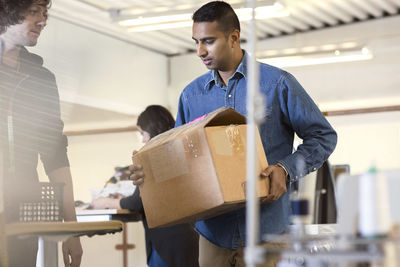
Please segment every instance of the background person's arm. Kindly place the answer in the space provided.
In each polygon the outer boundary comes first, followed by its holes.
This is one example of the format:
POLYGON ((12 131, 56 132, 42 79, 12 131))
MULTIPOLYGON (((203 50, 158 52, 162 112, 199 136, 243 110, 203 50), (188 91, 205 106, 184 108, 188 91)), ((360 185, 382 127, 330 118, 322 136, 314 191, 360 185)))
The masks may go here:
POLYGON ((118 198, 102 197, 101 197, 94 199, 91 203, 91 208, 96 209, 121 209, 120 203, 120 199, 118 198))

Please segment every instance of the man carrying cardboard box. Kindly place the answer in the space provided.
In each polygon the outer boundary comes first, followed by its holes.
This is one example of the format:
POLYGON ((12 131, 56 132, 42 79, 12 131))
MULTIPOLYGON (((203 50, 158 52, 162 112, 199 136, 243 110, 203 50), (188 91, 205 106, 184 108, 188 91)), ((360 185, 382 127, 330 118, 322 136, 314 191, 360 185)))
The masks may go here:
MULTIPOLYGON (((318 169, 334 150, 337 140, 337 135, 307 93, 292 75, 280 69, 259 63, 260 79, 259 83, 261 92, 267 98, 266 119, 259 127, 260 134, 270 166, 259 175, 270 179, 270 189, 267 202, 260 205, 260 235, 283 233, 289 222, 290 209, 287 189, 290 182, 294 182, 309 173, 318 169), (296 152, 292 153, 294 133, 304 140, 296 152)), ((204 5, 193 14, 193 39, 196 44, 197 54, 210 71, 191 82, 183 91, 180 97, 176 126, 180 126, 221 107, 230 107, 242 114, 246 115, 246 102, 247 54, 240 46, 240 24, 237 16, 230 5, 221 1, 214 1, 204 5)), ((244 266, 243 255, 243 247, 246 243, 245 220, 245 208, 220 215, 213 218, 197 222, 196 229, 200 234, 200 266, 244 266)), ((130 167, 132 173, 131 178, 136 185, 143 184, 145 175, 140 166, 135 164, 130 167)))

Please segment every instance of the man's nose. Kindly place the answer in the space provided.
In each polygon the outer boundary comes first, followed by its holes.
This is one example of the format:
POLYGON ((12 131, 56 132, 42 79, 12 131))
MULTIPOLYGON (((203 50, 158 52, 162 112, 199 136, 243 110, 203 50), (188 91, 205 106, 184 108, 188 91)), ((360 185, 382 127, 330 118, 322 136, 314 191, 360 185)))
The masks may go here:
POLYGON ((47 24, 47 16, 45 15, 41 15, 39 20, 37 24, 40 25, 43 29, 47 24))
POLYGON ((207 55, 207 51, 203 44, 199 43, 197 46, 197 55, 200 57, 205 57, 207 55))

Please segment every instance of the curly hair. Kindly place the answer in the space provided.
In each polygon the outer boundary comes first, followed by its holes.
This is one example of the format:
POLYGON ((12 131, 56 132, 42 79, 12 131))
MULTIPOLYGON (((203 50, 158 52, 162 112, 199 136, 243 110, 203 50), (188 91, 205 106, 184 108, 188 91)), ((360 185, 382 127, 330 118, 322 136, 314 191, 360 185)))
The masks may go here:
POLYGON ((0 0, 0 34, 4 32, 8 26, 9 26, 21 23, 24 19, 23 13, 33 4, 38 2, 50 8, 51 0, 0 0))

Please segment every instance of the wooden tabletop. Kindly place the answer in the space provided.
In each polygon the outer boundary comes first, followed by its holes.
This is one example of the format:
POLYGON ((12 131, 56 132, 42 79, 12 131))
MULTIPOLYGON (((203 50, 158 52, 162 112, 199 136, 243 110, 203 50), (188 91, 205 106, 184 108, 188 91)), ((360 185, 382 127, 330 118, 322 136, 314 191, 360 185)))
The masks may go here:
POLYGON ((14 235, 19 235, 48 236, 67 235, 74 236, 106 234, 110 233, 114 233, 122 231, 123 227, 122 222, 118 221, 105 221, 103 222, 42 222, 20 223, 11 223, 5 225, 5 232, 7 236, 14 235))

